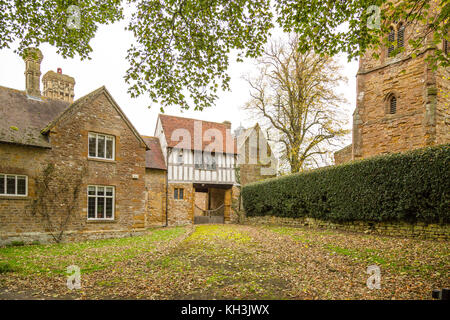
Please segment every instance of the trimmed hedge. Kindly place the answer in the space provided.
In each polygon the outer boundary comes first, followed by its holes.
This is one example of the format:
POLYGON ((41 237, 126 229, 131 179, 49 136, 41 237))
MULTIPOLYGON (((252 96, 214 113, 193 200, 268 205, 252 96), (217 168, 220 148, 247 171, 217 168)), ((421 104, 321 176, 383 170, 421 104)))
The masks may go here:
POLYGON ((272 216, 296 218, 306 217, 337 222, 350 221, 395 221, 435 223, 450 223, 450 144, 402 153, 379 156, 336 166, 322 168, 311 171, 266 180, 247 185, 242 188, 243 203, 247 216, 272 216))

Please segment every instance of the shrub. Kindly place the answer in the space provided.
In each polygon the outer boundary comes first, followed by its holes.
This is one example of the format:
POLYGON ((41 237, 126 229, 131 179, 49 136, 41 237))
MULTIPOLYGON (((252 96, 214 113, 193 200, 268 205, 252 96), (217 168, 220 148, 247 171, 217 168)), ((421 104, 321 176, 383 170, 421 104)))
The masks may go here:
POLYGON ((450 219, 450 144, 420 149, 404 153, 385 155, 339 165, 262 181, 244 186, 242 190, 243 201, 247 216, 260 216, 269 215, 294 218, 307 217, 338 222, 347 221, 396 221, 436 223, 448 223, 450 219))

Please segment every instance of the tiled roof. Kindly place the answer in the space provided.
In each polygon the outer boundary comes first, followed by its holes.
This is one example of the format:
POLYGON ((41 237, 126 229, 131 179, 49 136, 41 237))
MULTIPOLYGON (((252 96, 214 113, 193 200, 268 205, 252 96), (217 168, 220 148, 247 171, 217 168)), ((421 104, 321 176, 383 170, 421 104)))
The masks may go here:
POLYGON ((46 135, 57 122, 68 112, 96 98, 99 94, 104 93, 144 147, 148 147, 137 131, 122 111, 104 86, 97 89, 71 103, 42 96, 40 100, 29 98, 24 91, 17 90, 0 86, 0 142, 12 143, 33 146, 49 148, 51 147, 46 135))
POLYGON ((164 132, 168 147, 179 147, 194 150, 205 150, 206 146, 212 147, 212 145, 216 145, 215 150, 210 149, 211 151, 237 154, 236 140, 232 136, 230 128, 226 124, 199 120, 174 116, 160 114, 159 116, 164 132), (178 136, 183 136, 183 129, 187 131, 191 141, 184 141, 178 136), (215 139, 219 139, 222 141, 213 142, 215 139), (200 134, 200 125, 201 127, 201 137, 200 134), (196 134, 194 136, 194 130, 196 134))
POLYGON ((158 137, 142 136, 143 140, 145 141, 147 145, 147 146, 151 149, 146 151, 146 168, 166 170, 165 160, 162 151, 158 137))
POLYGON ((48 125, 51 121, 59 116, 68 107, 70 103, 62 101, 50 99, 45 97, 41 97, 42 100, 30 99, 24 91, 17 90, 0 86, 0 142, 12 143, 26 145, 49 148, 50 144, 45 136, 41 134, 41 130, 48 125))

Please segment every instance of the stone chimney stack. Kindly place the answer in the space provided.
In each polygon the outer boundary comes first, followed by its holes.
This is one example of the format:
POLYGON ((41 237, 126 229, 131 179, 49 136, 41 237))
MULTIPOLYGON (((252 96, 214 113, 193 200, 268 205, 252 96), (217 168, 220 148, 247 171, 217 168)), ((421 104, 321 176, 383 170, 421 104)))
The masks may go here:
POLYGON ((231 122, 227 120, 225 121, 222 122, 222 123, 227 126, 228 129, 231 129, 231 122))
POLYGON ((75 82, 74 78, 63 74, 61 68, 57 68, 57 72, 52 71, 48 71, 43 77, 43 86, 44 90, 43 95, 49 98, 54 99, 60 100, 72 103, 74 99, 74 88, 75 82))
POLYGON ((40 69, 40 65, 42 61, 43 57, 42 53, 39 49, 35 48, 29 48, 24 51, 25 70, 24 75, 25 73, 26 91, 27 95, 40 99, 41 95, 40 88, 40 76, 41 74, 40 69))

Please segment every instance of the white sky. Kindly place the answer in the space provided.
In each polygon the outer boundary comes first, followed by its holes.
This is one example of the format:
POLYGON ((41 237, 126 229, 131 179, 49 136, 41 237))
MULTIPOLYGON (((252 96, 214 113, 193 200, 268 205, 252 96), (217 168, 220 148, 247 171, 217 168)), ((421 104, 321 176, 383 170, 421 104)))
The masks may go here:
MULTIPOLYGON (((40 48, 44 56, 41 66, 42 76, 49 70, 56 71, 57 67, 62 67, 62 72, 75 78, 75 99, 80 97, 104 85, 140 133, 144 135, 153 135, 160 106, 154 105, 148 110, 149 99, 143 96, 133 100, 127 93, 127 85, 123 78, 128 67, 128 63, 125 59, 127 50, 132 42, 132 35, 124 30, 126 22, 122 21, 108 26, 100 26, 95 38, 90 42, 93 49, 90 60, 81 61, 80 59, 64 59, 56 54, 56 49, 48 45, 41 45, 40 48)), ((245 128, 255 124, 253 120, 246 118, 246 114, 240 109, 249 99, 249 85, 240 77, 255 70, 255 64, 249 60, 243 63, 232 62, 229 69, 229 73, 231 77, 231 92, 221 92, 215 106, 201 111, 182 111, 176 106, 166 108, 165 113, 171 115, 176 115, 211 121, 220 122, 227 120, 231 121, 233 131, 241 123, 245 128)), ((25 90, 24 61, 10 49, 1 49, 0 54, 0 85, 21 90, 25 90)), ((344 73, 349 80, 347 85, 340 87, 340 91, 344 94, 349 102, 349 106, 342 106, 346 109, 349 120, 348 127, 350 129, 351 117, 356 101, 356 74, 358 67, 357 62, 347 63, 345 58, 341 58, 344 73)))

